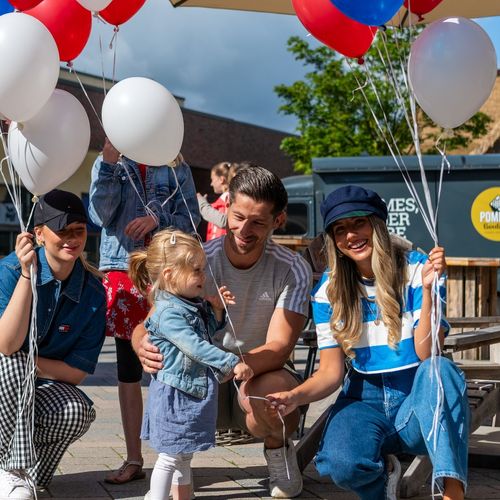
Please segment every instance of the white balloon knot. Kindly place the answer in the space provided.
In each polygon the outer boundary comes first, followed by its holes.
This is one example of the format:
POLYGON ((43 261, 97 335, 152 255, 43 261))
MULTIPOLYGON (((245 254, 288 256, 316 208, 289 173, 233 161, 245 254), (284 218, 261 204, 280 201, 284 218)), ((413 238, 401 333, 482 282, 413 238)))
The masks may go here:
POLYGON ((39 197, 37 195, 33 195, 32 200, 31 199, 32 203, 37 203, 39 201, 39 197))
POLYGON ((453 129, 449 128, 445 128, 443 131, 443 138, 448 139, 452 138, 454 136, 454 132, 453 129))

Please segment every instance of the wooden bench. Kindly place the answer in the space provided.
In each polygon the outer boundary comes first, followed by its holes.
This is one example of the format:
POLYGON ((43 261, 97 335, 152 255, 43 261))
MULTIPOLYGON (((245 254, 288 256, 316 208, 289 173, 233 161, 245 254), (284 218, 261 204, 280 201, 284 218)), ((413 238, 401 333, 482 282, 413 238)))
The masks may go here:
MULTIPOLYGON (((476 430, 486 419, 491 418, 500 413, 500 376, 499 382, 495 381, 468 380, 467 391, 471 413, 470 433, 476 430)), ((500 325, 448 336, 445 340, 444 351, 449 352, 456 352, 474 347, 500 343, 500 325)), ((417 456, 405 473, 401 481, 400 494, 401 498, 408 498, 418 494, 421 486, 427 479, 432 471, 432 466, 427 456, 417 456)), ((296 446, 298 465, 302 472, 315 456, 330 409, 329 407, 318 419, 296 446)), ((311 340, 312 331, 307 329, 304 333, 311 348, 315 348, 315 340, 311 340)))

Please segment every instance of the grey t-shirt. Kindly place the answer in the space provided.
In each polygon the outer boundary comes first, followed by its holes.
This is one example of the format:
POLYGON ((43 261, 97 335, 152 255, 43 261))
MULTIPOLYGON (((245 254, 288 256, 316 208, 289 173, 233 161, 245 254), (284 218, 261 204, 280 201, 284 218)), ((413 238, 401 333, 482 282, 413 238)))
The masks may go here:
MULTIPOLYGON (((307 316, 312 277, 310 266, 299 254, 269 240, 262 255, 255 265, 248 269, 237 269, 231 264, 224 251, 224 236, 206 243, 204 247, 208 261, 218 286, 226 285, 234 295, 236 304, 228 306, 229 315, 235 329, 236 340, 228 320, 225 328, 215 333, 214 344, 238 354, 236 339, 242 351, 247 352, 265 343, 269 324, 275 308, 283 308, 307 316)), ((207 294, 215 294, 216 290, 209 269, 207 269, 207 294)))

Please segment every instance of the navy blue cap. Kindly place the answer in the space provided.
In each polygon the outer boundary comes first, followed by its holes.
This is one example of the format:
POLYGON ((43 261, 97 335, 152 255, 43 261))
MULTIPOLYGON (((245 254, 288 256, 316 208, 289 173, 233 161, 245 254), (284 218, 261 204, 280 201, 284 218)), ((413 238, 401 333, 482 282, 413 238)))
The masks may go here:
POLYGON ((375 215, 385 221, 387 220, 387 206, 377 193, 369 189, 353 185, 349 185, 340 188, 330 193, 326 199, 321 204, 320 209, 324 222, 324 229, 327 230, 330 225, 336 221, 345 218, 370 215, 375 215))

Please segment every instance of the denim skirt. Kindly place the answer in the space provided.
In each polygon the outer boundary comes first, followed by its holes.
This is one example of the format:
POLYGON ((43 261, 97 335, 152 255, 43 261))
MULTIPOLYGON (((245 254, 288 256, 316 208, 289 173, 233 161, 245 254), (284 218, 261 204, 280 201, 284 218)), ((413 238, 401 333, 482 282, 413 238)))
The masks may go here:
POLYGON ((215 437, 217 410, 217 401, 218 385, 211 370, 208 370, 208 390, 206 398, 200 399, 192 396, 178 389, 152 378, 142 425, 141 439, 149 441, 150 446, 159 453, 177 454, 186 453, 191 453, 208 449, 215 445, 215 437))

